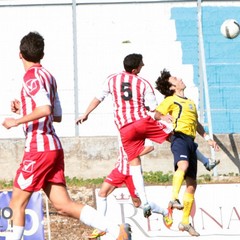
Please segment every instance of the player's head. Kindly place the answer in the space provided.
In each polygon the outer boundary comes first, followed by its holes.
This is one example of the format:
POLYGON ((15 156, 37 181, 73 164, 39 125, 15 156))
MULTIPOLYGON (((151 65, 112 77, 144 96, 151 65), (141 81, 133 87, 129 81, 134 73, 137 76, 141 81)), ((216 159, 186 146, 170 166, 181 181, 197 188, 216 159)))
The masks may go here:
POLYGON ((162 94, 166 97, 168 96, 172 96, 174 93, 178 93, 180 91, 184 90, 186 87, 181 78, 176 78, 178 77, 171 76, 170 72, 165 69, 162 69, 164 70, 160 72, 160 75, 156 81, 156 89, 162 94))
POLYGON ((166 97, 168 96, 172 96, 173 95, 175 91, 170 89, 172 85, 169 81, 169 79, 171 76, 170 72, 165 69, 162 69, 164 70, 160 72, 160 76, 158 78, 155 83, 156 83, 156 89, 162 94, 166 97))
POLYGON ((136 75, 140 72, 142 67, 144 66, 143 59, 142 55, 141 54, 137 54, 133 53, 135 54, 130 54, 125 57, 123 63, 125 71, 129 73, 136 74, 136 75))
POLYGON ((24 58, 25 60, 30 62, 37 63, 43 58, 44 54, 44 38, 37 32, 30 32, 22 38, 20 44, 20 57, 24 58))

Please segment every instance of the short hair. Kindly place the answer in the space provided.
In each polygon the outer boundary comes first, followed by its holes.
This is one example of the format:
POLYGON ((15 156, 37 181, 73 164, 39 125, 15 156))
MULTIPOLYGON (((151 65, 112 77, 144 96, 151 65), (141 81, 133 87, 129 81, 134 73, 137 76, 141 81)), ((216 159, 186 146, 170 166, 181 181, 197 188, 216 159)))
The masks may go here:
POLYGON ((163 69, 160 73, 160 75, 156 81, 155 84, 156 82, 156 89, 162 94, 166 97, 168 96, 172 96, 173 95, 175 91, 174 90, 170 90, 170 88, 172 85, 169 81, 169 79, 171 76, 170 72, 165 69, 163 69))
POLYGON ((125 57, 123 62, 124 68, 126 72, 132 73, 133 68, 134 69, 137 69, 140 65, 142 61, 143 58, 141 54, 137 54, 133 53, 134 54, 130 54, 125 57))
POLYGON ((30 32, 22 38, 20 42, 20 52, 25 60, 36 63, 41 61, 40 60, 43 58, 44 54, 44 38, 37 32, 30 32))

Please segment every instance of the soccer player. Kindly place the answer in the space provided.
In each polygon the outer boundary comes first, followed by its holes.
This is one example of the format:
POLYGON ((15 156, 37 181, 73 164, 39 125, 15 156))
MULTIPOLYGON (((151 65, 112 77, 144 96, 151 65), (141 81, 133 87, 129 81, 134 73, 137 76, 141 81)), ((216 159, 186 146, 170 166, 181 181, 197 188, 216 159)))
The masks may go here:
POLYGON ((110 94, 112 95, 112 99, 114 112, 114 120, 120 134, 123 147, 127 155, 130 167, 130 173, 132 177, 134 185, 146 210, 148 208, 150 214, 150 206, 147 199, 145 191, 141 168, 141 162, 139 157, 144 149, 144 143, 146 138, 151 140, 160 144, 166 140, 167 140, 171 131, 166 126, 148 115, 146 107, 148 106, 150 111, 155 111, 157 103, 153 88, 148 81, 138 75, 144 65, 142 55, 133 53, 126 56, 123 61, 124 71, 110 75, 104 83, 98 95, 91 101, 84 114, 76 120, 76 124, 80 124, 87 120, 90 113, 110 94))
POLYGON ((12 231, 8 231, 7 240, 21 240, 23 235, 25 222, 25 208, 33 192, 42 189, 60 214, 77 219, 92 227, 100 229, 111 234, 114 240, 131 240, 131 229, 129 224, 116 225, 108 221, 105 216, 101 215, 93 208, 87 205, 82 204, 78 204, 71 199, 67 192, 64 171, 64 154, 60 140, 56 134, 54 129, 53 122, 61 122, 62 112, 60 101, 58 96, 56 80, 40 63, 44 55, 44 39, 38 32, 30 32, 20 40, 20 57, 26 72, 23 78, 21 94, 21 102, 17 100, 12 101, 11 106, 11 110, 19 115, 21 110, 22 116, 18 118, 4 118, 3 126, 8 129, 24 124, 23 126, 26 138, 24 154, 22 161, 15 177, 12 196, 9 207, 12 209, 13 214, 12 218, 13 222, 13 227, 12 231))
MULTIPOLYGON (((141 200, 137 193, 132 180, 132 177, 129 172, 129 165, 127 157, 119 138, 119 153, 118 160, 114 168, 111 172, 105 179, 98 193, 98 211, 104 215, 106 214, 107 210, 107 196, 111 194, 116 188, 120 187, 124 184, 128 188, 133 204, 137 208, 142 208, 144 217, 149 217, 149 213, 145 212, 145 208, 141 205, 141 200)), ((172 209, 168 209, 160 207, 159 205, 153 202, 148 202, 151 208, 151 212, 163 215, 163 221, 166 227, 170 228, 173 222, 172 219, 172 209)), ((146 139, 144 151, 140 154, 142 156, 149 153, 154 150, 153 144, 150 140, 146 139)), ((105 234, 97 229, 95 229, 89 237, 89 239, 97 238, 105 234)))
POLYGON ((171 150, 173 154, 175 171, 173 178, 172 189, 172 198, 168 206, 172 208, 183 209, 183 213, 182 220, 179 224, 179 230, 189 232, 190 235, 195 236, 199 236, 199 234, 191 224, 189 219, 194 199, 194 195, 197 185, 196 177, 197 173, 197 157, 196 153, 197 145, 194 141, 197 132, 206 140, 211 147, 218 151, 219 147, 216 142, 207 135, 203 127, 198 120, 198 116, 196 107, 193 101, 185 97, 184 92, 186 87, 181 78, 171 76, 170 72, 164 69, 156 81, 156 89, 166 97, 158 106, 155 113, 155 119, 173 123, 174 133, 171 138, 171 150), (178 199, 179 192, 184 179, 186 180, 186 189, 183 198, 183 206, 178 199))

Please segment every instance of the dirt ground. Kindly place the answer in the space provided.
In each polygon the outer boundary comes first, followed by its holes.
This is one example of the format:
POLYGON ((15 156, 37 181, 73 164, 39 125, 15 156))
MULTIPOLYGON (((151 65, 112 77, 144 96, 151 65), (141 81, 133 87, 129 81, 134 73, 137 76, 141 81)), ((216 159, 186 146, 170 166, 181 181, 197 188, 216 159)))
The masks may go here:
MULTIPOLYGON (((50 224, 51 238, 49 238, 47 229, 47 225, 45 223, 45 239, 48 240, 87 240, 88 235, 93 229, 83 224, 77 220, 61 216, 56 213, 55 208, 54 210, 49 202, 50 224)), ((69 190, 70 196, 77 202, 82 202, 86 203, 91 206, 96 207, 95 204, 94 188, 79 187, 81 188, 71 187, 69 190)), ((209 184, 218 183, 240 183, 240 176, 232 177, 227 177, 222 176, 218 177, 214 177, 209 184)), ((45 221, 46 219, 46 210, 45 212, 45 221)))
MULTIPOLYGON (((50 203, 49 204, 50 231, 51 236, 49 236, 48 231, 46 207, 44 202, 44 206, 45 212, 44 210, 45 222, 45 240, 88 240, 87 236, 92 232, 93 228, 87 226, 82 223, 78 220, 62 216, 57 213, 50 203)), ((69 193, 73 200, 77 202, 87 203, 87 204, 96 208, 94 190, 94 188, 78 187, 80 188, 72 187, 68 189, 69 193)), ((45 195, 44 200, 45 202, 45 195)))

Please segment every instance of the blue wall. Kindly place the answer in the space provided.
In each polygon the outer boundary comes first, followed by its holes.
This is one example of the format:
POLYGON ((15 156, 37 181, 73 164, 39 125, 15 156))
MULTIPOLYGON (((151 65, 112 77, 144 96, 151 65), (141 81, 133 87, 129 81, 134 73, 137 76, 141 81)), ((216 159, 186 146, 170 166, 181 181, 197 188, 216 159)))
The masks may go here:
MULTIPOLYGON (((202 19, 203 33, 207 73, 209 87, 210 103, 212 116, 213 132, 216 133, 240 133, 240 81, 240 74, 239 70, 240 62, 240 36, 234 39, 227 39, 221 35, 220 28, 224 20, 229 19, 235 19, 240 23, 240 7, 202 7, 202 19)), ((194 68, 194 81, 197 87, 199 85, 198 68, 198 39, 197 16, 197 8, 172 8, 171 17, 176 23, 177 41, 181 41, 183 53, 183 64, 193 64, 194 68)))

